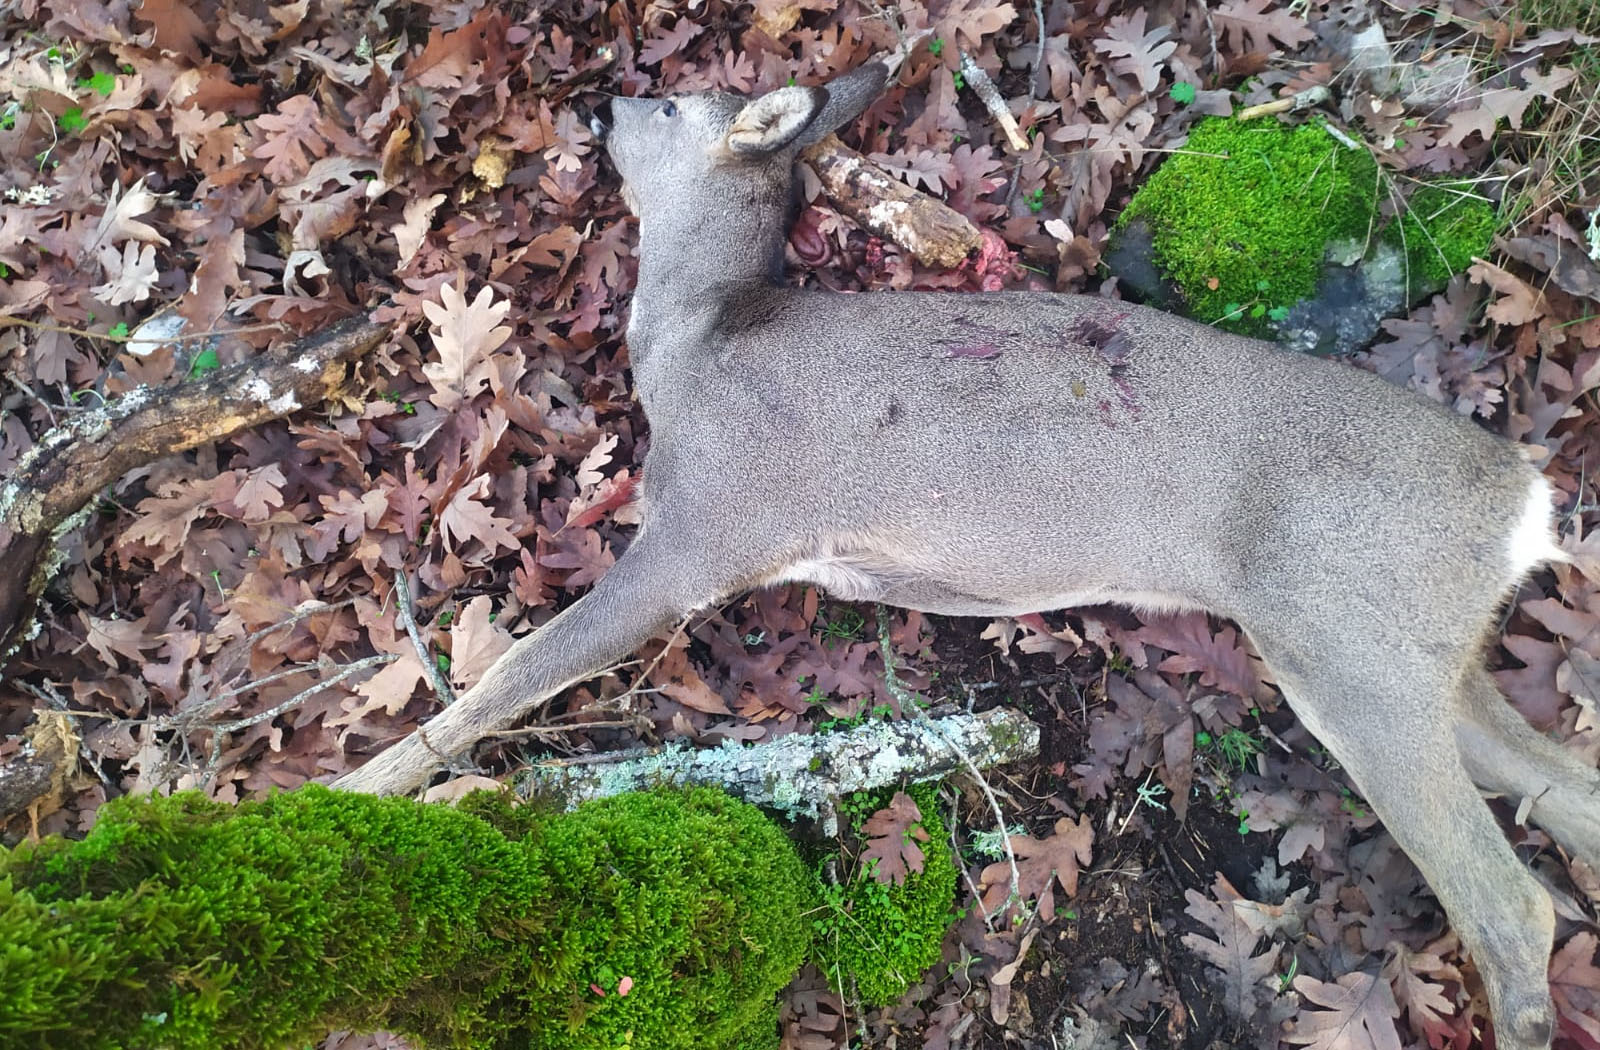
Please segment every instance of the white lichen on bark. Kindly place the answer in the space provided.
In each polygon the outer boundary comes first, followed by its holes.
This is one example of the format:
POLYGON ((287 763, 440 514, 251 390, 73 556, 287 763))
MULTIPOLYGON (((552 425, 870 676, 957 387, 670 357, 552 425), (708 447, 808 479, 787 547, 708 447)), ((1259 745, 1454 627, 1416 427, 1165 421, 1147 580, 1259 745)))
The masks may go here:
POLYGON ((519 794, 557 798, 570 808, 584 801, 657 786, 715 785, 748 802, 780 811, 791 819, 822 819, 825 833, 836 834, 836 804, 841 797, 854 792, 943 778, 964 765, 948 742, 955 742, 981 769, 1036 756, 1039 746, 1039 728, 1020 713, 1000 708, 980 714, 958 714, 931 721, 874 721, 843 732, 789 735, 770 742, 749 746, 726 742, 720 747, 696 750, 682 743, 655 752, 606 764, 572 765, 533 765, 516 778, 519 794))

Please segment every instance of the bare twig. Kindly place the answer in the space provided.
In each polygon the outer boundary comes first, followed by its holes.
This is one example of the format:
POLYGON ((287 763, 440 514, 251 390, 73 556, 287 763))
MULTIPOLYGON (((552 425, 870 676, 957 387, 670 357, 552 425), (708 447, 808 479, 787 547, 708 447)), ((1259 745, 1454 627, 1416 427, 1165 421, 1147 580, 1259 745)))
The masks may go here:
POLYGON ((202 783, 208 782, 214 776, 226 735, 275 718, 299 705, 314 695, 360 673, 392 662, 398 658, 395 654, 385 653, 362 659, 346 666, 336 674, 319 682, 265 711, 243 718, 212 725, 213 741, 207 768, 202 777, 202 783))
POLYGON ((962 51, 960 57, 960 70, 965 81, 974 91, 1003 130, 1012 149, 1020 153, 1029 150, 1029 142, 1020 129, 1005 100, 989 76, 966 51, 962 51))
POLYGON ((137 387, 106 406, 76 414, 44 435, 0 481, 0 560, 8 569, 0 575, 0 665, 32 635, 39 598, 64 561, 63 539, 89 512, 98 493, 129 470, 314 405, 349 388, 354 382, 352 363, 385 339, 391 328, 354 317, 282 351, 264 353, 173 388, 137 387))
POLYGON ((663 748, 634 750, 618 754, 540 761, 529 766, 515 778, 519 793, 554 797, 569 806, 626 790, 665 785, 711 784, 753 803, 781 810, 791 817, 821 820, 825 835, 837 834, 837 800, 846 794, 946 776, 962 768, 962 754, 975 764, 1002 764, 1038 753, 1038 731, 1031 721, 1016 712, 1002 708, 976 715, 956 714, 936 722, 930 719, 874 720, 845 731, 789 735, 747 746, 727 742, 717 747, 692 749, 680 743, 663 748))
POLYGON ((1261 116, 1285 112, 1299 112, 1327 102, 1331 97, 1331 91, 1324 85, 1315 85, 1286 98, 1282 98, 1242 109, 1235 115, 1235 119, 1242 122, 1257 118, 1261 116))
MULTIPOLYGON (((265 322, 257 324, 224 328, 214 328, 201 331, 164 336, 152 341, 161 344, 201 341, 231 335, 264 332, 288 332, 290 327, 282 322, 265 322)), ((29 320, 0 312, 0 328, 15 326, 41 331, 58 333, 105 342, 121 344, 131 341, 126 337, 113 337, 107 333, 29 320)))
POLYGON ((1029 83, 1030 98, 1038 98, 1038 79, 1044 63, 1046 40, 1046 31, 1044 21, 1043 0, 1035 0, 1033 5, 1037 36, 1035 52, 1031 67, 1029 83))
POLYGON ((395 574, 397 614, 411 641, 419 660, 424 668, 442 705, 448 706, 454 703, 456 698, 454 691, 437 661, 432 658, 427 645, 423 640, 413 614, 411 592, 407 582, 406 573, 402 570, 395 574))

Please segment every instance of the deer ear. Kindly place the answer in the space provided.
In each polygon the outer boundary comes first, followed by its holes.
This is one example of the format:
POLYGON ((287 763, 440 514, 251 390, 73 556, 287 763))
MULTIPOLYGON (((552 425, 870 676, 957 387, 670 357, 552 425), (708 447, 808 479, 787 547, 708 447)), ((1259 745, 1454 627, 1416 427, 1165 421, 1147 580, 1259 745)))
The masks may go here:
POLYGON ((889 74, 888 66, 881 60, 873 60, 835 78, 827 84, 828 99, 821 113, 804 129, 796 143, 801 147, 810 146, 857 117, 881 94, 889 74))
POLYGON ((746 104, 736 117, 726 136, 727 145, 733 153, 743 156, 769 155, 794 143, 824 108, 830 95, 825 89, 814 87, 786 87, 768 93, 746 104))

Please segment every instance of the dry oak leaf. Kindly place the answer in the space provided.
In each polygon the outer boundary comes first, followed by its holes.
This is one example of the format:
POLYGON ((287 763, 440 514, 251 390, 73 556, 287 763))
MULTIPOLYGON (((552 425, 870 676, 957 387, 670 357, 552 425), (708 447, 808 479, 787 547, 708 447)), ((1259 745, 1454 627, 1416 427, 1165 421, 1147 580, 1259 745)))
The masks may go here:
POLYGON ((1438 144, 1445 146, 1460 146, 1470 134, 1477 133, 1486 142, 1492 137, 1500 119, 1505 118, 1513 128, 1520 130, 1524 113, 1539 93, 1532 89, 1494 88, 1482 92, 1477 99, 1478 105, 1470 109, 1464 109, 1450 115, 1445 130, 1438 135, 1438 144))
POLYGON ((1135 635, 1139 641, 1172 652, 1157 666, 1160 671, 1183 674, 1199 672, 1201 685, 1218 688, 1247 698, 1259 698, 1265 690, 1259 661, 1251 654, 1236 628, 1225 626, 1213 635, 1207 614, 1198 612, 1147 617, 1135 635))
POLYGON ((481 595, 474 598, 461 608, 451 628, 450 676, 453 685, 463 690, 477 683, 489 669, 514 644, 514 638, 506 629, 495 624, 490 597, 481 595))
POLYGON ((246 472, 232 501, 242 511, 244 521, 254 523, 265 522, 275 507, 281 508, 285 502, 280 489, 287 481, 279 466, 274 463, 246 472))
POLYGON ((126 554, 130 545, 145 545, 153 550, 152 564, 159 568, 182 550, 194 520, 211 508, 215 481, 209 480, 167 482, 160 486, 156 495, 142 500, 136 507, 136 518, 117 536, 117 548, 126 554))
POLYGON ((922 815, 914 800, 905 791, 897 791, 887 806, 872 814, 863 826, 863 834, 868 844, 861 854, 862 861, 876 861, 872 876, 881 884, 901 884, 912 873, 921 873, 924 865, 924 855, 919 843, 929 841, 930 835, 921 824, 922 815))
POLYGON ((100 248, 100 261, 109 279, 106 283, 94 286, 91 290, 92 294, 112 305, 122 305, 148 299, 159 279, 154 246, 130 240, 124 243, 121 253, 108 244, 100 248))
POLYGON ((485 285, 469 305, 463 295, 449 283, 440 287, 440 303, 422 302, 424 315, 437 327, 433 339, 440 360, 424 364, 423 371, 435 388, 428 400, 445 411, 453 411, 492 383, 497 375, 490 356, 511 336, 512 328, 500 324, 510 309, 509 299, 494 303, 492 289, 485 285))
POLYGON ((1400 1011, 1388 982, 1377 975, 1357 972, 1340 976, 1335 983, 1324 982, 1307 975, 1296 977, 1292 986, 1308 1001, 1325 1009, 1315 1010, 1303 1007, 1295 1016, 1292 1029, 1283 1039, 1289 1043, 1311 1046, 1315 1050, 1404 1050, 1394 1022, 1400 1011))
POLYGON ((1240 1021, 1249 1021, 1271 997, 1270 990, 1275 981, 1279 948, 1269 943, 1262 954, 1255 954, 1262 937, 1262 926, 1239 904, 1246 903, 1230 883, 1219 873, 1213 886, 1214 902, 1192 888, 1185 895, 1189 902, 1184 912, 1213 931, 1215 939, 1196 934, 1185 934, 1182 939, 1185 946, 1220 971, 1225 1010, 1240 1021))
POLYGON ((111 187, 109 205, 98 221, 94 234, 85 247, 86 252, 97 253, 101 247, 125 240, 168 245, 169 241, 153 227, 137 219, 150 212, 159 204, 159 197, 147 188, 142 177, 120 194, 115 184, 111 187))
POLYGON ((707 714, 729 715, 733 713, 719 693, 705 682, 689 661, 685 646, 676 646, 664 649, 656 659, 648 680, 666 696, 692 710, 707 714))
MULTIPOLYGON (((1076 823, 1065 817, 1057 820, 1053 835, 1043 839, 1035 839, 1029 836, 1009 836, 1009 841, 1016 858, 1019 874, 1019 889, 1023 896, 1037 898, 1039 916, 1047 922, 1055 917, 1054 885, 1058 882, 1067 897, 1075 895, 1080 871, 1091 861, 1094 834, 1090 818, 1084 814, 1076 823)), ((1004 860, 985 867, 980 877, 980 887, 984 908, 991 913, 1005 905, 1010 892, 1010 865, 1004 860)))
POLYGON ((1549 305, 1543 293, 1515 275, 1489 262, 1477 259, 1468 270, 1469 277, 1476 283, 1486 284, 1503 296, 1488 307, 1485 314, 1501 324, 1516 325, 1526 324, 1548 313, 1549 305))
POLYGON ((439 516, 439 526, 448 550, 457 551, 472 539, 479 540, 492 555, 498 546, 514 551, 522 545, 511 529, 513 521, 495 516, 491 508, 479 501, 479 497, 489 496, 490 480, 487 475, 480 475, 471 482, 458 490, 439 516))
POLYGON ((144 0, 133 14, 138 21, 151 23, 154 28, 154 43, 159 50, 173 52, 195 61, 201 60, 200 43, 211 39, 212 35, 205 21, 194 12, 191 5, 180 0, 144 0))
POLYGON ((413 198, 404 205, 402 221, 394 225, 391 230, 396 240, 401 264, 408 263, 420 248, 431 229, 433 217, 438 208, 448 199, 445 194, 437 193, 425 198, 413 198))
POLYGON ((1598 938, 1592 932, 1580 932, 1572 937, 1555 955, 1550 966, 1550 978, 1552 997, 1563 1020, 1575 1026, 1595 1041, 1600 1042, 1600 968, 1595 961, 1598 938))
POLYGON ((1112 57, 1110 65, 1113 72, 1133 78, 1143 92, 1151 92, 1159 85, 1162 68, 1177 47, 1177 43, 1166 39, 1170 33, 1170 26, 1159 26, 1146 32, 1147 10, 1141 9, 1131 15, 1120 15, 1107 22, 1105 36, 1094 41, 1094 49, 1112 57))
POLYGON ((1010 24, 1016 17, 1016 8, 1010 3, 995 5, 989 0, 950 0, 943 4, 929 4, 935 37, 950 39, 958 33, 965 37, 971 47, 981 45, 983 38, 996 33, 1010 24))
POLYGON ((1285 9, 1265 10, 1275 0, 1229 0, 1214 12, 1214 19, 1224 33, 1228 48, 1235 53, 1274 51, 1274 41, 1287 49, 1292 49, 1312 39, 1314 35, 1304 22, 1285 9))
POLYGON ((658 26, 651 36, 643 43, 638 56, 638 63, 646 65, 655 65, 665 58, 678 52, 704 31, 705 26, 697 23, 686 17, 680 17, 672 28, 662 29, 658 26))
POLYGON ((253 130, 262 141, 250 154, 266 161, 262 172, 272 181, 284 185, 297 182, 309 171, 313 158, 322 158, 327 152, 329 144, 319 131, 320 117, 316 101, 303 93, 286 99, 279 105, 277 114, 264 114, 254 121, 253 130))
POLYGON ((398 659, 384 666, 376 673, 356 687, 355 692, 361 701, 347 700, 342 703, 347 712, 327 721, 328 728, 342 727, 341 741, 352 732, 367 732, 360 724, 367 714, 380 710, 389 717, 397 715, 409 702, 419 685, 431 685, 429 674, 414 652, 408 649, 400 653, 398 659))
POLYGON ((579 171, 583 164, 582 158, 592 150, 592 136, 584 122, 571 107, 563 109, 556 119, 554 129, 555 141, 542 156, 558 170, 579 171))
POLYGON ((1460 971, 1437 954, 1430 951, 1413 952, 1396 942, 1393 946, 1394 954, 1383 969, 1383 975, 1390 983, 1398 1004, 1405 1008, 1412 1031, 1417 1035, 1426 1038, 1430 1046, 1443 1046, 1453 1033, 1451 1021, 1457 1011, 1457 1004, 1446 996, 1443 982, 1451 982, 1459 987, 1462 979, 1460 971))

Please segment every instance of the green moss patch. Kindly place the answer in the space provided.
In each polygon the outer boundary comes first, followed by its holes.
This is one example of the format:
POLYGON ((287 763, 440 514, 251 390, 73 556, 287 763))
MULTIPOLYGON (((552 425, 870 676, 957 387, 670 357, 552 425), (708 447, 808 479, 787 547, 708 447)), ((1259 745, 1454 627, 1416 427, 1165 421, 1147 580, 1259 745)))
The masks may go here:
POLYGON ((1398 220, 1385 220, 1379 210, 1381 173, 1368 151, 1348 147, 1317 122, 1292 128, 1273 122, 1212 118, 1196 124, 1186 148, 1163 164, 1135 195, 1117 223, 1121 238, 1135 244, 1131 232, 1142 229, 1157 269, 1182 295, 1189 315, 1243 334, 1266 336, 1297 302, 1315 296, 1330 255, 1352 263, 1367 254, 1376 237, 1405 254, 1403 288, 1396 284, 1395 298, 1413 298, 1436 289, 1487 251, 1500 220, 1495 208, 1464 182, 1446 181, 1413 189, 1398 220))
POLYGON ((1317 123, 1288 129, 1274 121, 1241 122, 1216 117, 1196 124, 1184 152, 1173 156, 1147 180, 1118 221, 1119 227, 1142 218, 1151 230, 1156 261, 1183 294, 1193 317, 1254 335, 1267 332, 1270 315, 1314 293, 1329 241, 1367 239, 1377 223, 1377 167, 1368 151, 1346 147, 1317 123))
POLYGON ((1472 184, 1450 181, 1421 186, 1413 191, 1398 222, 1392 223, 1385 233, 1406 252, 1409 285, 1415 290, 1442 286, 1454 274, 1464 271, 1474 258, 1486 254, 1499 223, 1495 208, 1475 192, 1472 184))
MULTIPOLYGON (((899 884, 885 884, 877 880, 869 864, 844 862, 838 885, 823 886, 823 906, 816 916, 816 962, 829 981, 842 985, 841 993, 877 1007, 895 1004, 926 969, 939 961, 941 941, 955 917, 954 897, 958 871, 950 849, 948 828, 938 811, 937 785, 922 785, 907 789, 922 815, 920 825, 929 837, 919 843, 924 857, 922 872, 910 874, 899 884)), ((861 821, 890 800, 888 791, 856 795, 846 802, 861 821)))
POLYGON ((311 786, 261 802, 224 807, 193 794, 112 801, 87 837, 0 854, 0 1044, 90 1050, 157 1046, 174 1050, 296 1047, 338 1028, 385 1028, 409 1034, 428 1047, 598 1050, 602 1048, 768 1050, 777 1045, 773 997, 790 980, 809 949, 815 884, 784 833, 756 809, 709 790, 619 796, 561 816, 513 810, 491 799, 458 808, 334 792, 311 786))

